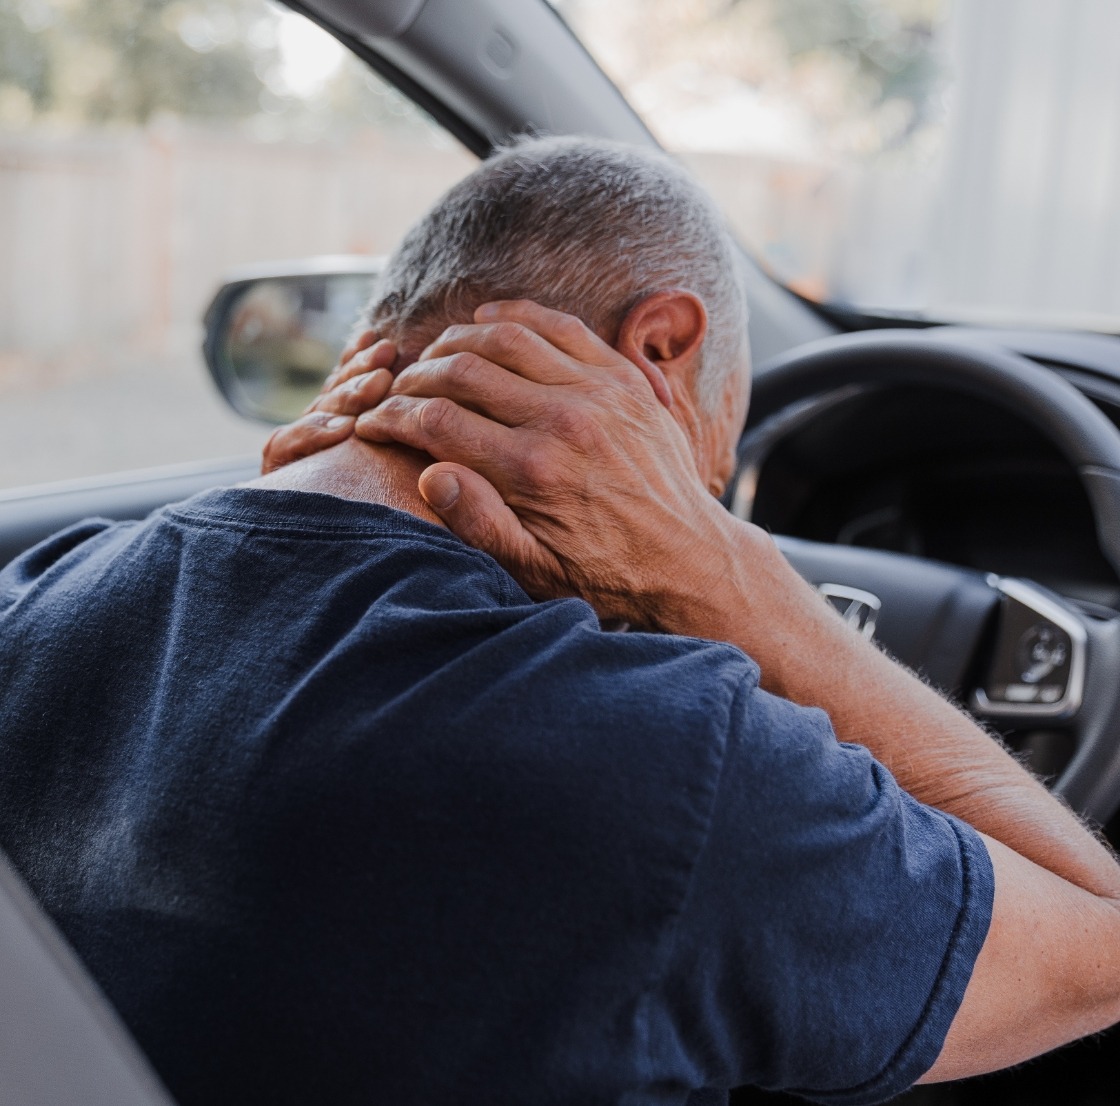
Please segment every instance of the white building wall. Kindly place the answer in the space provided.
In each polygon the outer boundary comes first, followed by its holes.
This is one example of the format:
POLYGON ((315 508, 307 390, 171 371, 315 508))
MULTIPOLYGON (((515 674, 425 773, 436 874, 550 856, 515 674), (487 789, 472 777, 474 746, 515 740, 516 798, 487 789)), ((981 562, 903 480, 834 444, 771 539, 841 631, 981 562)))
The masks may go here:
POLYGON ((934 261, 927 298, 932 313, 985 318, 1060 316, 1066 324, 1116 328, 1120 310, 1120 4, 1113 0, 957 0, 950 29, 956 77, 940 208, 934 214, 929 254, 934 261))

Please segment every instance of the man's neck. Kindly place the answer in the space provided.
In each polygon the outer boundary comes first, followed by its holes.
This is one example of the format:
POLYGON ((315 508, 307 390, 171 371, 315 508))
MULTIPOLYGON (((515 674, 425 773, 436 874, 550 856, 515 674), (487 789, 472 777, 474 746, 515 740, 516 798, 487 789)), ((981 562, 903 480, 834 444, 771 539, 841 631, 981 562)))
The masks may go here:
POLYGON ((420 497, 417 487, 419 475, 434 460, 424 454, 396 445, 375 445, 353 437, 341 444, 288 465, 249 483, 253 487, 325 493, 352 500, 375 503, 410 513, 429 523, 444 525, 420 497))

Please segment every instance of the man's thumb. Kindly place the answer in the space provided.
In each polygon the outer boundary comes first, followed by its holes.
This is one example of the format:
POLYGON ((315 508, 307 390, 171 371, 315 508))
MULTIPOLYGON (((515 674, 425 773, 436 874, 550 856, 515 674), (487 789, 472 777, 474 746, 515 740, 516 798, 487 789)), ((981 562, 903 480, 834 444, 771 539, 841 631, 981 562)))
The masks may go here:
POLYGON ((489 482, 474 471, 460 465, 446 462, 431 465, 419 477, 419 490, 422 497, 450 530, 467 543, 491 555, 518 579, 534 568, 531 563, 537 543, 523 528, 520 521, 489 482))

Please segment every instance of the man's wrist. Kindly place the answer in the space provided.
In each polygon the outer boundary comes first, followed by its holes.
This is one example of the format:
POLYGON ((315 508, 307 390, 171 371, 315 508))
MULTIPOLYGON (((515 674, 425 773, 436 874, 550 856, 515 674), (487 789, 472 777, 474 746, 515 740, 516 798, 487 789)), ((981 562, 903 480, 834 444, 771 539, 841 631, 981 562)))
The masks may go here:
POLYGON ((741 646, 743 624, 751 617, 752 585, 759 571, 765 576, 771 576, 777 568, 771 563, 775 558, 785 564, 769 535, 758 527, 733 517, 713 500, 711 506, 695 524, 682 533, 679 546, 659 568, 648 604, 658 628, 666 632, 723 641, 741 646))
POLYGON ((660 575, 664 592, 659 598, 657 627, 667 632, 722 641, 738 647, 760 665, 764 688, 803 704, 819 705, 823 685, 848 685, 852 678, 889 662, 861 636, 852 633, 783 556, 768 531, 732 516, 716 505, 718 513, 692 535, 689 551, 660 575))

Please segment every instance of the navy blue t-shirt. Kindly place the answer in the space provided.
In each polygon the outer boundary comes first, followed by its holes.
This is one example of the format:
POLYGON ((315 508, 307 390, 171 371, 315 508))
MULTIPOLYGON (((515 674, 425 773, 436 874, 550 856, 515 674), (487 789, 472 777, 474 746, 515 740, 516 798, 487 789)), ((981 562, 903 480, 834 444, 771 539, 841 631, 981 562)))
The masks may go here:
POLYGON ((744 1083, 787 1089, 829 1103, 877 1102, 903 1090, 935 1061, 989 926, 994 879, 984 845, 969 827, 913 801, 863 748, 836 742, 827 717, 761 692, 756 666, 733 646, 669 636, 605 633, 583 601, 532 602, 494 561, 438 528, 397 511, 322 495, 247 488, 209 492, 136 523, 85 522, 53 537, 0 572, 0 841, 87 964, 181 1104, 672 1104, 744 1083))

